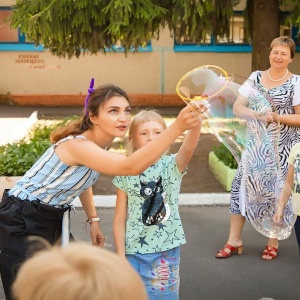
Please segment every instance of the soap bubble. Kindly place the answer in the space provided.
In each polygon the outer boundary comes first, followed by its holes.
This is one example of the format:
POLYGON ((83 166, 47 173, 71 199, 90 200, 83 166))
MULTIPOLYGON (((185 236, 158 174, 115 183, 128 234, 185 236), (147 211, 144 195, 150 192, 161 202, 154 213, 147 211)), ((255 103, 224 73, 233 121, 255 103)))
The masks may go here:
POLYGON ((280 240, 288 238, 290 236, 293 225, 296 219, 296 215, 292 212, 292 203, 290 198, 284 214, 281 223, 274 223, 273 218, 277 208, 280 195, 283 190, 291 196, 291 191, 289 187, 283 184, 285 179, 281 170, 278 149, 280 130, 279 124, 275 122, 267 124, 256 119, 248 120, 248 142, 246 147, 242 154, 241 160, 241 164, 244 168, 242 183, 242 189, 244 186, 246 212, 249 220, 255 229, 262 234, 270 238, 276 238, 280 240))
MULTIPOLYGON (((195 69, 184 75, 178 83, 176 90, 178 94, 184 102, 188 103, 191 102, 201 103, 206 105, 209 104, 209 109, 205 113, 207 120, 205 123, 209 132, 215 135, 231 152, 237 161, 240 161, 241 152, 246 144, 246 120, 239 118, 237 118, 233 112, 233 104, 240 93, 237 91, 246 80, 243 78, 238 77, 234 78, 230 76, 223 70, 215 66, 207 65, 195 69)), ((249 81, 249 90, 253 84, 253 83, 249 81)))
MULTIPOLYGON (((281 170, 278 149, 280 130, 280 123, 272 121, 272 114, 275 110, 272 100, 266 90, 252 81, 241 76, 229 74, 224 70, 216 66, 207 65, 196 68, 184 75, 177 84, 176 92, 185 103, 195 102, 203 104, 209 109, 203 113, 207 116, 206 125, 209 132, 217 137, 231 152, 243 170, 243 176, 240 191, 240 203, 242 213, 246 215, 253 226, 257 231, 266 236, 272 238, 285 239, 290 235, 296 216, 292 211, 292 202, 289 198, 281 223, 275 223, 273 219, 278 203, 281 190, 289 188, 284 185, 284 177, 281 170)), ((290 190, 286 191, 291 194, 290 190)))

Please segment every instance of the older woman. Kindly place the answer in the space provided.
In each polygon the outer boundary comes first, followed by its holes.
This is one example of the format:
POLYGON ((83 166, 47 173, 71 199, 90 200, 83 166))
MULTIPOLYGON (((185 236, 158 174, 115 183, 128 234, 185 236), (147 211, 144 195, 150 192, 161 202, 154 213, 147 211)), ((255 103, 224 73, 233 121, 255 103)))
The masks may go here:
MULTIPOLYGON (((273 40, 270 46, 270 54, 269 56, 270 68, 264 71, 256 71, 252 73, 249 79, 253 81, 271 97, 273 106, 276 112, 271 112, 272 122, 280 122, 279 154, 281 170, 284 178, 286 177, 288 165, 288 155, 293 145, 300 141, 300 76, 292 74, 288 68, 294 57, 295 53, 295 43, 290 37, 282 36, 273 40)), ((242 231, 245 221, 245 203, 243 190, 246 190, 242 180, 245 168, 243 160, 239 166, 237 173, 232 184, 230 209, 231 215, 229 237, 224 247, 216 254, 215 258, 225 258, 229 257, 235 252, 242 255, 243 245, 241 237, 242 231)), ((278 249, 278 239, 273 238, 269 238, 266 246, 262 254, 262 260, 271 260, 276 258, 278 249)), ((239 115, 257 117, 258 113, 247 106, 247 104, 239 97, 237 101, 234 105, 234 111, 239 115)))

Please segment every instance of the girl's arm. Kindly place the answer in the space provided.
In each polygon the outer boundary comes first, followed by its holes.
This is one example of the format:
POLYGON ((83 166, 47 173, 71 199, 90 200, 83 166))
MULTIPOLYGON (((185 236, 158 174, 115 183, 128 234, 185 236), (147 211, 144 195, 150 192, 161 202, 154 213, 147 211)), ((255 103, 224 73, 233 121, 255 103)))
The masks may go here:
POLYGON ((194 118, 192 111, 193 110, 200 115, 200 108, 191 107, 191 105, 187 105, 180 113, 174 123, 170 125, 169 130, 165 130, 155 139, 131 155, 127 157, 126 156, 110 152, 100 148, 93 142, 81 139, 74 139, 60 145, 60 147, 65 147, 63 155, 59 157, 66 163, 73 165, 84 165, 101 173, 104 173, 110 175, 137 175, 141 173, 156 161, 184 131, 200 125, 200 118, 194 118))
MULTIPOLYGON (((98 217, 97 214, 93 199, 92 187, 90 187, 82 193, 79 197, 87 217, 88 220, 92 217, 98 217)), ((98 246, 103 247, 104 245, 105 238, 101 230, 99 222, 95 221, 97 222, 90 222, 92 223, 87 222, 87 227, 89 224, 90 228, 90 233, 92 240, 92 244, 98 246)))
POLYGON ((177 154, 176 155, 176 163, 180 172, 183 172, 190 161, 197 145, 199 140, 201 129, 201 122, 198 126, 193 128, 188 131, 184 140, 177 154))
POLYGON ((279 223, 281 220, 282 219, 284 210, 286 206, 288 200, 291 195, 293 187, 294 173, 294 169, 293 165, 289 165, 288 170, 287 177, 283 186, 280 196, 277 210, 273 218, 274 222, 279 223))
POLYGON ((275 112, 272 113, 272 117, 274 122, 278 122, 278 121, 282 124, 283 124, 291 126, 300 126, 300 105, 296 105, 298 106, 294 106, 295 114, 285 114, 281 115, 275 112))
POLYGON ((114 237, 116 249, 117 254, 125 258, 125 238, 126 228, 127 208, 127 204, 128 200, 127 195, 123 190, 119 189, 117 189, 117 197, 115 213, 113 225, 114 235, 114 237))

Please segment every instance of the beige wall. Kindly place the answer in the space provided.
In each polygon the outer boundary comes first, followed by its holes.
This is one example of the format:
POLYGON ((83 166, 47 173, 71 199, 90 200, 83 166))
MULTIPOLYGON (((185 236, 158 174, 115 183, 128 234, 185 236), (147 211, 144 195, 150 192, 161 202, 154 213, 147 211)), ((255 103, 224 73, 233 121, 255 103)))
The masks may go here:
MULTIPOLYGON (((159 40, 152 40, 153 51, 146 53, 129 53, 127 57, 121 53, 113 53, 93 55, 86 55, 80 58, 60 59, 47 52, 0 52, 0 101, 7 101, 7 97, 12 101, 20 104, 67 105, 81 105, 89 85, 90 78, 94 77, 96 86, 109 82, 118 85, 126 90, 130 95, 134 95, 139 102, 142 98, 146 102, 155 99, 163 105, 180 105, 181 101, 176 95, 176 86, 180 78, 187 72, 197 67, 208 64, 216 65, 224 69, 229 73, 236 74, 247 77, 251 74, 251 53, 205 53, 201 52, 189 53, 174 53, 173 48, 173 40, 168 30, 163 30, 159 40)), ((290 68, 292 72, 299 73, 300 67, 300 55, 297 54, 290 68)))
POLYGON ((78 94, 86 92, 91 77, 95 77, 96 86, 108 82, 113 82, 123 87, 126 91, 140 93, 159 92, 159 72, 160 68, 159 53, 141 53, 133 55, 129 54, 127 58, 121 53, 115 54, 113 53, 105 55, 101 54, 94 56, 87 55, 79 59, 73 58, 71 60, 65 59, 60 59, 52 55, 48 52, 0 52, 0 66, 1 74, 6 76, 1 76, 0 93, 23 94, 45 94, 49 93, 54 94, 78 94), (34 58, 28 58, 28 55, 33 56, 39 56, 34 58))

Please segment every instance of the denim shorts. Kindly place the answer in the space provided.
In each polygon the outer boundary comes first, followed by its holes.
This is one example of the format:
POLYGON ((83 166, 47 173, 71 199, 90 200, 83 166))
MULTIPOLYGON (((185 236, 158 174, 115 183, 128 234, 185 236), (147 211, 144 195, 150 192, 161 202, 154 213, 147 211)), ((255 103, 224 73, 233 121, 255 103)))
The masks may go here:
POLYGON ((126 255, 129 262, 134 268, 138 272, 142 279, 146 288, 148 296, 150 300, 154 299, 158 299, 179 300, 179 289, 180 279, 179 275, 180 253, 180 247, 177 247, 163 252, 147 254, 140 254, 126 255))

